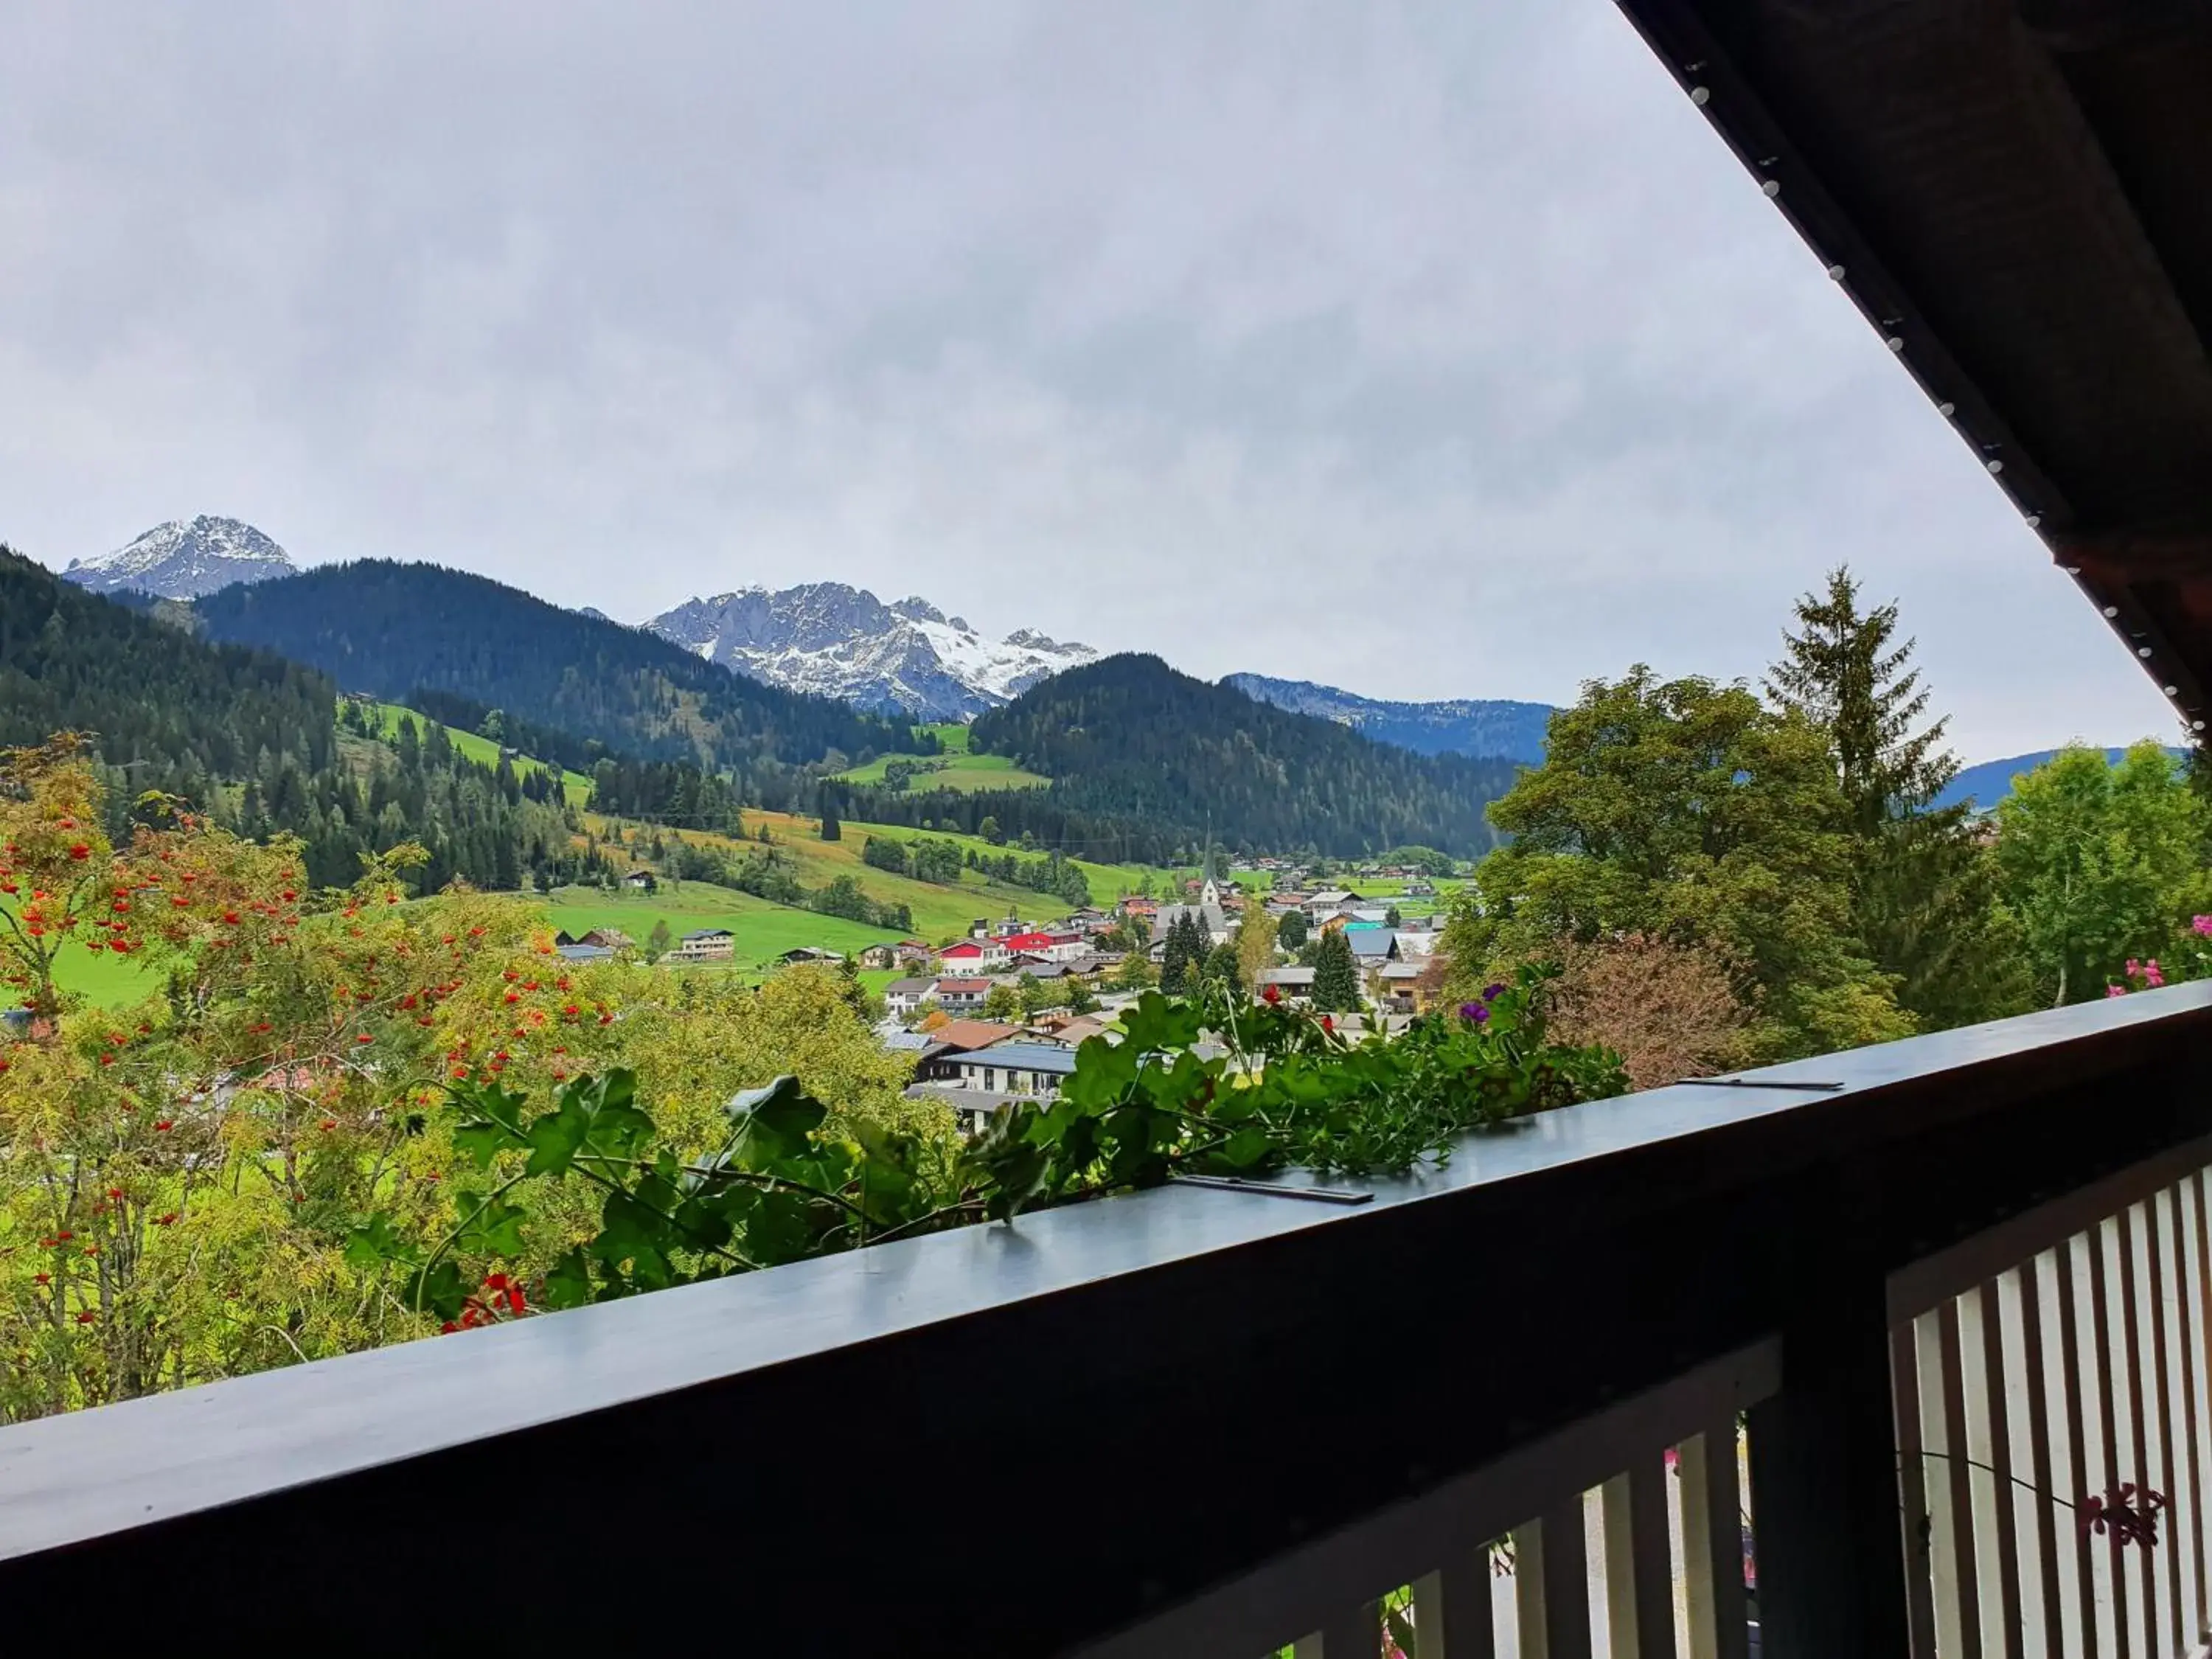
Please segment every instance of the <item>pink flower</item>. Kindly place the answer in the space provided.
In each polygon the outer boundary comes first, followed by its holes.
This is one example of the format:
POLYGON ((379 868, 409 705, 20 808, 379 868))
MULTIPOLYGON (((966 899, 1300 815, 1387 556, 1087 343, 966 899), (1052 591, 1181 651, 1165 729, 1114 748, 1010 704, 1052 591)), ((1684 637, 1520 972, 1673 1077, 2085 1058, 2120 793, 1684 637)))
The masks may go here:
POLYGON ((2153 988, 2162 987, 2165 983, 2162 973, 2156 959, 2151 959, 2144 967, 2144 976, 2148 985, 2153 988))
POLYGON ((2200 915, 2192 918, 2191 926, 2193 931, 2200 936, 2212 937, 2212 915, 2200 915))
POLYGON ((2124 965, 2124 975, 2131 979, 2141 976, 2142 966, 2138 960, 2131 957, 2126 960, 2124 965))
POLYGON ((2106 994, 2108 999, 2124 997, 2128 994, 2128 989, 2124 985, 2115 983, 2108 984, 2106 994))

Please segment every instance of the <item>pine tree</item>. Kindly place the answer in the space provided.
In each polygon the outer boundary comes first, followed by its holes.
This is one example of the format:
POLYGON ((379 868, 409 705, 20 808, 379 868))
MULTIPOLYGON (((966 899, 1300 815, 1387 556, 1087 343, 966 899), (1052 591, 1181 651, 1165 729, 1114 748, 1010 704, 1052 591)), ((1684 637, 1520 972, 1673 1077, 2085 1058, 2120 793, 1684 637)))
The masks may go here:
POLYGON ((2017 1011, 2023 989, 2019 959, 1996 908, 1996 867, 1974 837, 1968 806, 1934 804, 1960 768, 1943 742, 1948 716, 1924 721, 1931 698, 1911 660, 1917 641, 1899 637, 1896 603, 1861 610, 1859 583, 1844 566, 1830 573, 1825 592, 1803 595, 1793 607, 1802 633, 1784 632, 1784 653, 1766 678, 1767 694, 1784 708, 1801 713, 1827 732, 1856 849, 1850 879, 1853 927, 1879 969, 1895 977, 1897 1001, 1931 1027, 1952 1026, 2017 1011))
POLYGON ((1312 1000, 1315 1008, 1325 1012, 1354 1012, 1360 1006, 1358 969, 1350 945, 1341 928, 1330 928, 1322 933, 1316 947, 1312 1000))
POLYGON ((826 791, 821 802, 820 839, 826 842, 834 842, 842 840, 842 825, 837 816, 834 799, 826 791))

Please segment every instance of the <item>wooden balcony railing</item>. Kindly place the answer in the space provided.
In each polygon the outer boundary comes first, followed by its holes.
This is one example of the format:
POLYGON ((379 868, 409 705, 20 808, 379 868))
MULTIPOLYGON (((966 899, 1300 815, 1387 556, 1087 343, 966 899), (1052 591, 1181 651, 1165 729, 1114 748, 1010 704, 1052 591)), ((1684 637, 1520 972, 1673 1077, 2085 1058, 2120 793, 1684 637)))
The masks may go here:
POLYGON ((696 1632, 738 1653, 1376 1656, 1574 1656, 2188 1655, 2209 1620, 2203 1465, 2212 1455, 2206 1167, 2212 1160, 2212 988, 2186 987, 1564 1110, 1467 1143, 1448 1168, 1374 1186, 1357 1207, 1180 1187, 0 1431, 0 1579, 25 1631, 107 1605, 191 1605, 269 1592, 352 1643, 646 1647, 696 1632), (2079 1505, 2125 1480, 2166 1496, 2154 1545, 2081 1531, 2079 1505), (1747 1518, 1758 1586, 1744 1589, 1747 1518))

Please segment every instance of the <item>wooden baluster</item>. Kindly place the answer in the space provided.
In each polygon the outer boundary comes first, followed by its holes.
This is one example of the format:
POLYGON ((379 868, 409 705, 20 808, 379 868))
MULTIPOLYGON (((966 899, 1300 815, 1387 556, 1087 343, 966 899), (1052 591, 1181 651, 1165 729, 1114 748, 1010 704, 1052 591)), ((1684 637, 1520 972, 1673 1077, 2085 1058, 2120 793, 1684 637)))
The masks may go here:
POLYGON ((1986 1556, 1993 1559, 1995 1600, 1989 1611, 1995 1614, 1999 1646, 2006 1659, 2027 1659, 2023 1631, 2014 1491, 2012 1480, 2011 1438, 1999 1282, 1991 1279, 1970 1294, 1977 1301, 1982 1352, 1969 1362, 1979 1367, 1979 1401, 1986 1425, 1988 1483, 1992 1497, 1993 1534, 1986 1556))
MULTIPOLYGON (((2133 1205, 2122 1208, 2116 1218, 2120 1279, 2120 1315, 2129 1406, 2129 1463, 2123 1477, 2141 1487, 2155 1484, 2147 1429, 2148 1419, 2142 1352, 2142 1317, 2133 1205)), ((2154 1659, 2160 1653, 2159 1607, 2153 1551, 2138 1550, 2137 1571, 2146 1659, 2154 1659)))
MULTIPOLYGON (((2113 1378, 2112 1326, 2108 1288, 2108 1249, 2114 1224, 2107 1221, 2100 1223, 2087 1234, 2089 1271, 2091 1328, 2094 1347, 2094 1382, 2105 1484, 2115 1482, 2120 1455, 2113 1378)), ((2114 1650, 2118 1659, 2130 1659, 2132 1646, 2126 1567, 2117 1534, 2111 1535, 2107 1549, 2113 1613, 2114 1650)))
POLYGON ((1547 1511, 1538 1522, 1515 1530, 1517 1642, 1520 1659, 1590 1659, 1589 1590, 1582 1494, 1577 1493, 1547 1511))
POLYGON ((1381 1643, 1380 1613, 1376 1602, 1365 1602, 1354 1607, 1326 1625, 1321 1632, 1305 1636, 1292 1644, 1292 1659, 1379 1659, 1381 1643))
POLYGON ((1671 1557, 1665 1467, 1658 1459, 1645 1459, 1607 1481, 1601 1490, 1605 1550, 1606 1604, 1611 1659, 1674 1659, 1671 1557))
POLYGON ((1545 1612, 1546 1550, 1543 1522, 1540 1520, 1514 1529, 1511 1534, 1515 1557, 1514 1595, 1516 1625, 1516 1646, 1519 1659, 1551 1659, 1548 1627, 1545 1612))
POLYGON ((2189 1486, 2188 1522, 2195 1569, 2196 1596, 2191 1629, 2201 1643, 2212 1626, 2212 1561, 2208 1561, 2203 1510, 2207 1499, 2197 1362, 2199 1344, 2212 1340, 2212 1317, 2206 1298, 2212 1297, 2212 1260, 2208 1260, 2204 1176, 2202 1172, 2182 1184, 2187 1218, 2176 1217, 2177 1286, 2184 1383, 2185 1438, 2189 1486))
POLYGON ((1446 1565, 1417 1581, 1413 1586, 1413 1611, 1417 1650, 1414 1659, 1495 1659, 1495 1640, 1489 1553, 1486 1547, 1474 1552, 1456 1553, 1446 1565))
POLYGON ((1946 1648, 1966 1659, 1979 1659, 1983 1650, 1979 1577, 1974 1518, 1971 1440, 1967 1431, 1962 1344, 1957 1298, 1943 1302, 1936 1314, 1940 1407, 1945 1455, 1950 1537, 1948 1550, 1958 1626, 1955 1648, 1946 1648))
POLYGON ((2053 1492, 2053 1462, 2049 1406, 2050 1365, 2042 1311, 2041 1257, 2031 1258, 2019 1271, 2022 1345, 2026 1368, 2029 1478, 2036 1493, 2034 1506, 2036 1553, 2044 1640, 2056 1651, 2062 1645, 2063 1607, 2057 1535, 2057 1506, 2048 1496, 2053 1492))
MULTIPOLYGON (((2087 1492, 2089 1486, 2088 1442, 2084 1395, 2086 1386, 2081 1364, 2076 1279, 2097 1246, 2094 1233, 2063 1240, 2053 1253, 2057 1269, 2056 1280, 2067 1453, 2066 1487, 2077 1496, 2087 1492)), ((2100 1659, 2100 1630, 2095 1607, 2095 1558, 2088 1530, 2075 1527, 2074 1552, 2078 1592, 2081 1643, 2085 1659, 2100 1659)), ((2056 1485, 2051 1490, 2065 1495, 2056 1485)))
MULTIPOLYGON (((2171 1214, 2176 1194, 2170 1191, 2153 1194, 2143 1206, 2148 1303, 2152 1342, 2155 1424, 2158 1442, 2156 1488, 2171 1501, 2178 1493, 2172 1399, 2172 1372, 2168 1352, 2168 1305, 2165 1290, 2165 1239, 2177 1218, 2171 1214)), ((2166 1564, 2167 1623, 2171 1640, 2179 1646, 2185 1629, 2183 1603, 2183 1574, 2179 1551, 2145 1552, 2147 1559, 2156 1553, 2166 1564)), ((2163 1531, 2172 1535, 2179 1516, 2168 1515, 2163 1531)), ((2146 1470, 2145 1481, 2154 1479, 2146 1470)))
POLYGON ((1685 1441, 1678 1449, 1687 1608, 1689 1659, 1748 1659, 1747 1613, 1744 1589, 1740 1487, 1735 1425, 1732 1417, 1685 1441))
POLYGON ((1923 1455, 1923 1404, 1921 1395, 1917 1338, 1914 1324, 1909 1322, 1891 1332, 1893 1412, 1898 1436, 1901 1534, 1907 1574, 1906 1594, 1908 1630, 1913 1659, 1937 1659, 1930 1539, 1932 1518, 1928 1488, 1929 1461, 1923 1455))

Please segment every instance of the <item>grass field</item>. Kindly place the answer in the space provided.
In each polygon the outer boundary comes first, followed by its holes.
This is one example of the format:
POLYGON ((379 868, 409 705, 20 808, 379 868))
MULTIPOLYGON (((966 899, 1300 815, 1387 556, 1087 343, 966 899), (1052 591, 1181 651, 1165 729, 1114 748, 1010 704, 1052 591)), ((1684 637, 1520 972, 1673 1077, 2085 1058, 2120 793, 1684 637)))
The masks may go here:
MULTIPOLYGON (((1145 866, 1078 858, 1070 860, 1091 884, 1094 901, 1103 905, 1125 893, 1135 893, 1149 876, 1154 892, 1163 891, 1167 873, 1145 866)), ((924 830, 843 819, 846 838, 878 836, 908 842, 923 837, 949 841, 981 855, 1002 856, 1010 851, 1023 858, 1039 856, 1008 846, 995 846, 980 837, 948 830, 924 830)), ((811 824, 811 820, 796 820, 811 824)))
MULTIPOLYGON (((458 751, 473 762, 495 769, 500 756, 500 746, 480 735, 448 726, 447 736, 458 751)), ((577 772, 556 768, 526 757, 518 769, 536 764, 560 775, 568 805, 581 808, 588 799, 592 787, 590 779, 577 772)), ((380 722, 380 733, 387 738, 395 738, 401 716, 412 714, 419 728, 428 718, 402 705, 378 702, 369 706, 380 722)))
MULTIPOLYGON (((876 869, 860 861, 861 836, 849 828, 841 842, 822 842, 815 820, 747 811, 748 826, 766 823, 776 848, 792 866, 794 877, 809 888, 822 888, 840 876, 852 876, 868 896, 880 903, 905 903, 913 917, 916 936, 933 941, 964 934, 971 921, 978 916, 1003 915, 1010 905, 1025 899, 1034 905, 1042 896, 981 883, 971 874, 959 889, 943 887, 876 869)), ((708 831, 660 830, 663 840, 678 839, 738 855, 757 849, 757 843, 742 842, 708 831)), ((591 813, 585 824, 605 840, 613 826, 611 821, 591 813)))
POLYGON ((803 946, 823 948, 850 956, 874 944, 895 941, 900 934, 837 917, 775 904, 746 893, 702 883, 663 884, 658 893, 611 896, 594 887, 560 888, 542 900, 528 895, 517 901, 540 904, 552 925, 577 936, 597 926, 617 927, 642 946, 657 921, 665 921, 675 939, 703 927, 726 927, 734 936, 733 967, 751 971, 764 968, 787 951, 803 946))
POLYGON ((945 748, 943 756, 888 754, 839 775, 842 780, 860 784, 881 784, 889 763, 903 758, 935 769, 918 773, 910 787, 920 791, 938 788, 966 791, 1039 787, 1050 781, 1046 777, 1017 766, 1010 757, 972 752, 969 746, 969 728, 963 723, 946 723, 922 726, 919 729, 935 734, 945 748))

